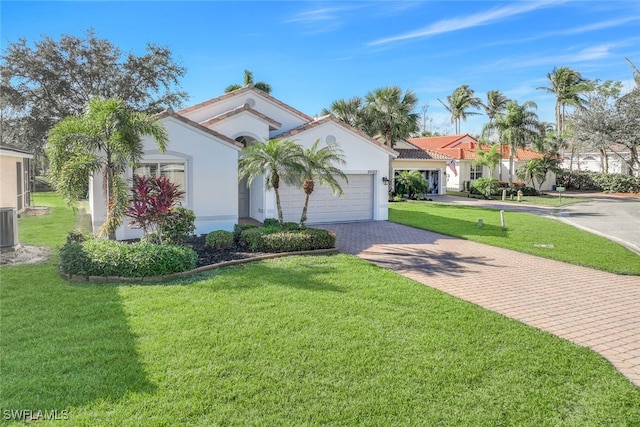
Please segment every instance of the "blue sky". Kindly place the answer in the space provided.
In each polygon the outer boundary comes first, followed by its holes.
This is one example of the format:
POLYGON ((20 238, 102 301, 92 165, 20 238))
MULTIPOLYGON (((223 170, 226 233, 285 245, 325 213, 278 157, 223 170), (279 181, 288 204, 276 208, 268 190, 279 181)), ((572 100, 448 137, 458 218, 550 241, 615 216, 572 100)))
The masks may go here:
MULTIPOLYGON (((427 105, 432 127, 444 133, 454 132, 449 117, 437 99, 444 99, 462 84, 467 84, 484 100, 487 91, 497 89, 519 102, 533 101, 538 104, 537 113, 542 120, 553 122, 554 97, 535 88, 549 85, 546 76, 555 66, 569 66, 591 79, 619 80, 632 87, 632 73, 625 56, 640 67, 640 1, 426 1, 327 1, 235 2, 213 1, 128 1, 100 2, 4 1, 0 3, 2 48, 22 37, 32 43, 45 35, 57 39, 63 34, 82 35, 91 26, 99 37, 108 39, 123 50, 143 54, 147 41, 168 46, 188 71, 181 85, 190 95, 190 105, 221 95, 228 84, 242 82, 244 68, 254 72, 254 80, 268 82, 273 88, 272 95, 309 115, 317 115, 335 99, 364 95, 375 88, 391 85, 413 90, 420 100, 420 106, 427 105)), ((487 119, 482 115, 471 117, 462 124, 462 133, 478 133, 487 119)))

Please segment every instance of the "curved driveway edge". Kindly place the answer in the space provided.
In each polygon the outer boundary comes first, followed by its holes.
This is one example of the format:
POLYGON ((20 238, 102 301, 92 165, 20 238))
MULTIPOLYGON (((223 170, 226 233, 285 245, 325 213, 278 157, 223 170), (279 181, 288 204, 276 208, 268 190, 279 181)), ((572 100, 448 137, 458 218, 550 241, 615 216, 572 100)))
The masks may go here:
POLYGON ((640 386, 640 281, 638 276, 621 276, 459 239, 384 221, 338 224, 324 224, 318 227, 336 232, 336 246, 343 252, 353 254, 424 284, 553 334, 579 345, 588 347, 601 354, 635 385, 640 386))

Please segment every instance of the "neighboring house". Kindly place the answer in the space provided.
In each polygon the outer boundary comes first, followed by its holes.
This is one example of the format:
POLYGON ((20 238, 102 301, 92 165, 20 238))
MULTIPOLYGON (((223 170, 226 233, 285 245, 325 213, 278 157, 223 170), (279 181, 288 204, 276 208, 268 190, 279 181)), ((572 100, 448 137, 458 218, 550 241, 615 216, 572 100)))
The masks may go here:
MULTIPOLYGON (((398 153, 332 116, 313 118, 250 85, 176 112, 166 111, 157 116, 167 129, 169 140, 167 151, 161 154, 150 137, 143 139, 144 155, 137 169, 128 174, 163 175, 181 186, 185 194, 180 204, 196 213, 196 233, 200 234, 219 229, 231 230, 240 218, 252 218, 259 221, 277 216, 274 192, 265 190, 264 177, 256 178, 248 188, 245 180, 238 182, 238 162, 243 148, 255 142, 276 138, 288 138, 308 149, 317 139, 324 143, 336 142, 344 152, 345 164, 339 166, 348 177, 348 183, 342 183, 343 196, 337 198, 328 188, 318 185, 310 198, 307 224, 364 220, 386 220, 388 213, 388 176, 390 158, 395 158, 398 153)), ((299 221, 304 201, 303 189, 281 184, 281 198, 285 221, 299 221)), ((90 192, 90 202, 94 231, 104 222, 105 209, 101 175, 92 177, 90 192)), ((116 235, 118 239, 140 237, 141 230, 127 228, 126 224, 118 229, 116 235)))
MULTIPOLYGON (((480 143, 470 134, 460 135, 414 138, 409 138, 408 141, 414 145, 426 150, 454 159, 454 164, 446 169, 446 190, 451 191, 463 191, 466 185, 471 186, 476 179, 483 177, 489 177, 489 168, 485 166, 473 166, 473 162, 476 158, 476 153, 481 147, 480 143)), ((514 155, 514 182, 519 180, 515 177, 515 172, 526 163, 531 160, 543 157, 539 152, 526 148, 519 148, 514 155)), ((508 181, 509 173, 509 167, 510 147, 505 145, 502 148, 502 160, 500 166, 493 171, 492 177, 504 181, 508 181)), ((555 174, 549 173, 545 182, 538 188, 545 191, 550 190, 555 183, 555 174)), ((486 145, 482 150, 487 151, 486 145)), ((533 186, 533 182, 526 185, 533 186)))
POLYGON ((30 206, 30 179, 29 175, 30 171, 30 162, 33 157, 31 153, 22 149, 12 146, 4 144, 0 144, 0 207, 11 207, 16 208, 20 213, 25 207, 30 206))
MULTIPOLYGON (((604 172, 604 162, 603 153, 597 150, 586 150, 573 153, 573 160, 571 150, 565 150, 562 167, 568 170, 598 172, 604 172)), ((608 168, 607 173, 617 173, 629 176, 630 170, 628 162, 631 157, 630 149, 620 144, 616 144, 607 149, 607 156, 608 168)), ((638 170, 636 174, 640 174, 638 170)))
POLYGON ((446 171, 448 166, 453 159, 450 157, 428 149, 423 149, 407 141, 397 141, 394 148, 399 154, 392 162, 392 166, 394 173, 394 177, 403 171, 407 171, 418 170, 429 184, 428 194, 439 195, 446 194, 446 171))

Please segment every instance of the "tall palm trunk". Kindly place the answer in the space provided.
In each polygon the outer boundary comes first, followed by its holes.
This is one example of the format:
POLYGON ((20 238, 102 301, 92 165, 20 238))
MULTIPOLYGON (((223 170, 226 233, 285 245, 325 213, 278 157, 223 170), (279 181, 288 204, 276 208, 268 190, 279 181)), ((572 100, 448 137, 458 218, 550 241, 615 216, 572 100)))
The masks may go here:
POLYGON ((304 201, 303 210, 301 215, 300 226, 304 226, 307 220, 308 201, 310 196, 314 190, 315 182, 311 179, 305 179, 303 185, 303 189, 305 193, 305 197, 304 201))
POLYGON ((285 226, 284 225, 284 222, 280 198, 279 189, 280 176, 276 173, 274 173, 272 177, 272 185, 274 189, 276 200, 276 206, 278 214, 278 219, 281 227, 285 226))

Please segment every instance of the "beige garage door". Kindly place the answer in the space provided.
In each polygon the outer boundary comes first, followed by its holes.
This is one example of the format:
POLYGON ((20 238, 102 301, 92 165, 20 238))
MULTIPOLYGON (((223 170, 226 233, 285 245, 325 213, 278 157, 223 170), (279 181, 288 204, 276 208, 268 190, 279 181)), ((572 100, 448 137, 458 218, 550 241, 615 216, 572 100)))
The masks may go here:
MULTIPOLYGON (((317 186, 310 197, 307 215, 307 223, 343 222, 373 219, 373 175, 367 174, 348 174, 348 183, 340 182, 344 193, 341 197, 334 196, 329 187, 317 186)), ((292 221, 299 222, 304 201, 304 192, 299 188, 284 186, 281 190, 281 200, 285 221, 292 221)))

